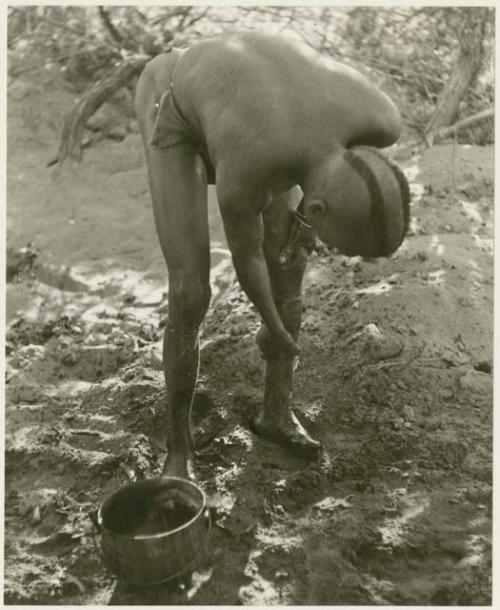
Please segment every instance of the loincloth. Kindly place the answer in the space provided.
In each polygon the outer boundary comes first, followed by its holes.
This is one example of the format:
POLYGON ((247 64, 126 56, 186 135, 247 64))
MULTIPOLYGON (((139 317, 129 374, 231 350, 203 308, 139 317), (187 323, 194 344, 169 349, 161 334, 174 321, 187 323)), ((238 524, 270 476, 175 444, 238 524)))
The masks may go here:
POLYGON ((151 137, 150 143, 155 146, 161 148, 167 148, 186 143, 193 147, 202 158, 206 167, 208 183, 215 184, 215 171, 209 156, 205 140, 189 123, 182 113, 175 98, 173 90, 173 72, 175 68, 175 63, 172 72, 172 76, 168 88, 163 94, 159 103, 151 137))

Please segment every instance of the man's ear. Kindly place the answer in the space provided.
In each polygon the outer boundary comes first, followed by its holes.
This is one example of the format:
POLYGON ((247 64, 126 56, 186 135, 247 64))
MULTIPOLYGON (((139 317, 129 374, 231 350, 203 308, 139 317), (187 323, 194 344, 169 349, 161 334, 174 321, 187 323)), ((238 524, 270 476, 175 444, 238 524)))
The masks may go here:
POLYGON ((170 90, 167 90, 162 96, 159 105, 154 123, 150 144, 159 148, 164 147, 166 143, 165 140, 167 105, 168 98, 170 94, 170 90))
POLYGON ((305 204, 305 208, 306 214, 310 217, 321 217, 324 213, 326 209, 326 204, 323 200, 319 199, 313 199, 305 204))

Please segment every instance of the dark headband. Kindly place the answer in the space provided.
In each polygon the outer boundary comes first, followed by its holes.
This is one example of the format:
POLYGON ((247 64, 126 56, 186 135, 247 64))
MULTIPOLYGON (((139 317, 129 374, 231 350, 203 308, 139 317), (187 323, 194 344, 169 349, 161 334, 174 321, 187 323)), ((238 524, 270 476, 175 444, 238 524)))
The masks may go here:
POLYGON ((385 163, 388 168, 391 169, 399 185, 403 211, 404 234, 405 236, 409 226, 410 206, 411 195, 408 181, 404 173, 400 167, 390 159, 382 154, 381 150, 368 146, 361 145, 352 150, 358 151, 363 150, 375 156, 385 163))
POLYGON ((351 150, 346 150, 344 157, 345 161, 355 170, 365 183, 369 192, 371 198, 370 215, 370 221, 373 227, 377 242, 382 254, 390 250, 387 238, 387 228, 383 194, 378 181, 373 171, 363 158, 357 155, 351 150))

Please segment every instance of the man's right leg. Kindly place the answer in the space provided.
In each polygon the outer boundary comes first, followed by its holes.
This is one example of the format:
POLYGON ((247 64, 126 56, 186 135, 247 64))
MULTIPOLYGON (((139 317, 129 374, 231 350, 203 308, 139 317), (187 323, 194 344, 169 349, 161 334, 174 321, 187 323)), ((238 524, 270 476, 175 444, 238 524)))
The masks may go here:
POLYGON ((154 116, 150 111, 155 102, 154 92, 144 83, 139 82, 136 107, 145 147, 156 228, 169 273, 169 296, 168 317, 164 335, 163 362, 170 416, 170 425, 167 436, 168 453, 164 468, 165 474, 186 477, 191 474, 192 448, 190 425, 190 413, 199 364, 199 352, 198 333, 210 301, 210 285, 209 281, 210 261, 206 171, 202 160, 190 144, 181 144, 165 149, 157 148, 149 144, 154 116))
MULTIPOLYGON (((296 342, 300 329, 302 301, 301 302, 302 281, 307 261, 308 252, 314 244, 314 237, 308 230, 302 231, 297 237, 297 242, 289 243, 292 221, 292 210, 298 202, 296 193, 294 189, 276 198, 263 215, 264 219, 265 233, 264 251, 272 285, 274 298, 284 325, 296 342), (289 249, 283 261, 285 244, 289 244, 289 249)), ((266 362, 265 391, 263 404, 253 423, 254 431, 289 448, 293 451, 305 455, 315 455, 320 449, 320 443, 310 437, 293 412, 290 403, 292 388, 295 358, 277 346, 267 328, 264 324, 257 335, 259 345, 266 362)))

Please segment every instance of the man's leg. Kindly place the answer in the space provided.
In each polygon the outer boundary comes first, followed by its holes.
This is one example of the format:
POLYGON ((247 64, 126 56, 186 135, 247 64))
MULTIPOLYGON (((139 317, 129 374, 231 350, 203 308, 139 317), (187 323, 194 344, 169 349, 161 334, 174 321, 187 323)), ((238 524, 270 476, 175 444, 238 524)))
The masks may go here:
MULTIPOLYGON (((291 210, 297 205, 297 191, 293 189, 275 199, 264 215, 265 235, 264 250, 269 271, 275 300, 283 323, 294 339, 298 339, 300 328, 302 303, 301 298, 302 280, 306 266, 308 253, 314 242, 314 237, 307 229, 301 228, 297 239, 284 254, 283 249, 289 241, 293 216, 291 210)), ((266 361, 265 392, 262 408, 253 423, 255 432, 303 454, 316 453, 320 448, 320 444, 311 438, 297 419, 290 406, 295 358, 288 353, 277 348, 264 324, 258 332, 257 340, 266 361)))
POLYGON ((199 365, 199 328, 208 308, 210 297, 210 285, 209 281, 210 259, 207 207, 207 187, 205 171, 202 160, 189 145, 179 145, 172 148, 149 152, 148 164, 156 227, 169 272, 169 293, 168 316, 164 334, 163 361, 170 415, 170 426, 167 439, 168 453, 164 468, 165 474, 187 477, 191 475, 192 449, 190 421, 192 402, 199 365))
MULTIPOLYGON (((150 144, 156 105, 163 90, 157 90, 151 69, 145 69, 139 81, 136 94, 136 111, 145 147, 151 195, 156 227, 161 247, 167 264, 169 276, 169 296, 168 317, 164 335, 163 362, 170 416, 170 425, 167 437, 168 453, 164 468, 166 474, 184 477, 189 476, 191 470, 192 448, 190 425, 190 413, 199 364, 199 352, 198 333, 210 301, 210 285, 209 281, 210 261, 206 171, 202 160, 189 143, 181 144, 165 149, 156 148, 150 144)), ((165 88, 170 78, 166 63, 161 72, 165 88)))

